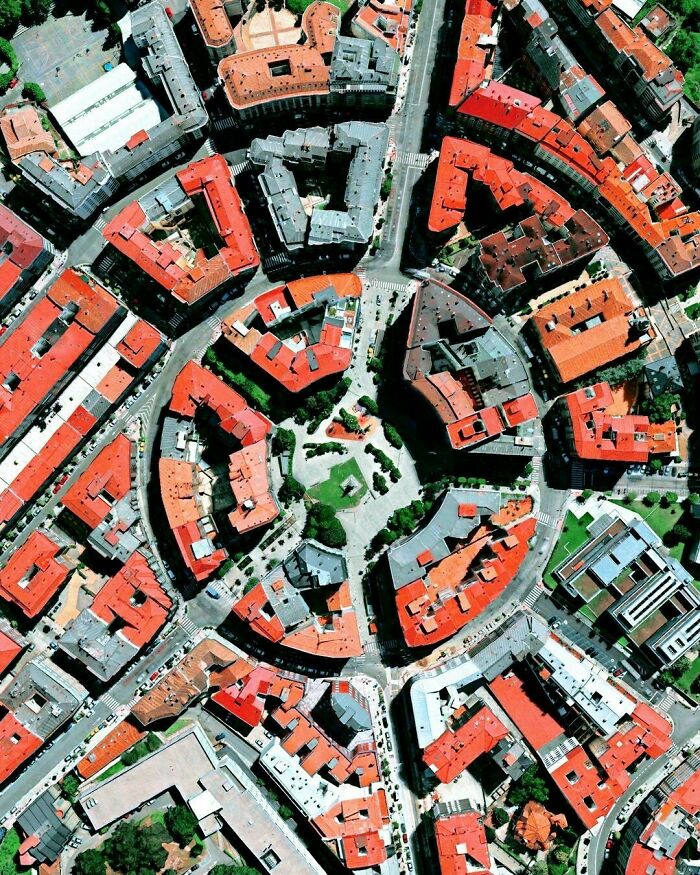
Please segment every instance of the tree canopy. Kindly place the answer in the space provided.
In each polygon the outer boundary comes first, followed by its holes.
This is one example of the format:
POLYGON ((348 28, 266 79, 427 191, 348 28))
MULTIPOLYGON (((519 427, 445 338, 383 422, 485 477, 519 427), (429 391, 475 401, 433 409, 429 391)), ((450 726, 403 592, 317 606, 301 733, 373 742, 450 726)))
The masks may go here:
POLYGON ((172 836, 182 848, 190 843, 195 836, 198 824, 197 818, 187 806, 181 805, 177 805, 166 810, 165 815, 165 823, 168 830, 172 836))
POLYGON ((311 505, 308 511, 303 534, 304 538, 311 538, 328 547, 337 548, 345 546, 347 542, 347 536, 344 528, 335 515, 334 508, 327 504, 318 502, 311 505))
POLYGON ((545 781, 539 774, 536 766, 532 766, 515 782, 511 786, 508 798, 510 803, 517 806, 522 805, 531 800, 545 804, 549 798, 549 789, 545 781))
POLYGON ((89 849, 77 855, 72 871, 73 875, 105 875, 106 871, 106 860, 101 850, 97 849, 89 849))
POLYGON ((163 843, 170 841, 171 837, 166 828, 160 824, 139 828, 133 822, 121 821, 103 846, 104 855, 111 868, 126 875, 151 875, 162 869, 167 858, 167 852, 163 847, 163 843))

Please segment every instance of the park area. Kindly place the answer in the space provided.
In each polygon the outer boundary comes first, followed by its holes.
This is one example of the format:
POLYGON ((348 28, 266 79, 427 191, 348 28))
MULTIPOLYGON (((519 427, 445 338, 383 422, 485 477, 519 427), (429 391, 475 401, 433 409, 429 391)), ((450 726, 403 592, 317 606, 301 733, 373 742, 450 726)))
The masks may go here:
POLYGON ((588 539, 587 529, 593 521, 591 514, 584 514, 579 520, 573 513, 568 512, 565 518, 561 536, 558 541, 543 576, 544 583, 551 590, 556 589, 557 583, 552 574, 553 570, 564 560, 582 546, 588 539))
POLYGON ((364 477, 356 460, 353 458, 334 465, 330 470, 328 479, 317 484, 308 490, 309 496, 325 504, 330 505, 336 512, 356 507, 367 492, 368 488, 364 477))

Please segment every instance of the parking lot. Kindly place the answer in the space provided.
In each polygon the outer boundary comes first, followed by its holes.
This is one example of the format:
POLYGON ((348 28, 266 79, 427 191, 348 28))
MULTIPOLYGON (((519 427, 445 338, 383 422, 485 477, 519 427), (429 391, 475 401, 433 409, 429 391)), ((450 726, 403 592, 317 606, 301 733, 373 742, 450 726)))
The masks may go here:
POLYGON ((80 15, 67 14, 57 18, 50 17, 45 23, 21 33, 13 41, 13 46, 21 63, 19 77, 22 82, 36 82, 43 88, 49 105, 53 105, 102 75, 104 63, 110 62, 115 66, 120 60, 120 45, 105 51, 102 47, 107 35, 106 30, 93 30, 93 26, 84 13, 80 15))

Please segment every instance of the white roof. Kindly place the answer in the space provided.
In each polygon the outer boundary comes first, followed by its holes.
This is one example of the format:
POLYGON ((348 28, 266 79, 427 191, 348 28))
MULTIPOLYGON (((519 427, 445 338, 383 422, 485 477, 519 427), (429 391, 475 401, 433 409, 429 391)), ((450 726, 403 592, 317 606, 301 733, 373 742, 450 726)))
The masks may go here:
POLYGON ((188 805, 199 822, 222 809, 222 805, 209 790, 204 790, 188 800, 188 805))
POLYGON ((318 775, 309 775, 303 768, 298 758, 286 752, 277 739, 261 756, 259 761, 264 768, 285 791, 307 819, 312 819, 324 813, 341 799, 339 789, 318 775))
POLYGON ((51 111, 58 123, 81 156, 85 156, 97 151, 119 149, 138 131, 150 129, 160 122, 160 115, 157 105, 153 100, 144 98, 135 83, 136 75, 127 64, 121 64, 54 106, 51 111))
POLYGON ((615 9, 629 19, 633 19, 641 9, 644 4, 643 0, 613 0, 612 5, 615 9))
POLYGON ((610 682, 609 674, 599 665, 583 655, 579 656, 550 635, 539 654, 549 667, 552 673, 552 678, 562 690, 570 696, 581 710, 598 726, 603 735, 607 736, 615 731, 619 722, 633 712, 637 704, 636 700, 623 693, 618 686, 610 682))

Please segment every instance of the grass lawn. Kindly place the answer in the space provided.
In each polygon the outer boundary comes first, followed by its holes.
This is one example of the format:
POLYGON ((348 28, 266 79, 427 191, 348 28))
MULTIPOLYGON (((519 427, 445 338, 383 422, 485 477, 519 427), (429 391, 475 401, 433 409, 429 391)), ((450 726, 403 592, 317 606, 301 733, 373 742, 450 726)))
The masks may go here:
POLYGON ((188 719, 182 718, 177 720, 163 732, 163 736, 169 737, 176 733, 182 729, 190 725, 192 721, 188 719))
POLYGON ((678 522, 683 514, 683 510, 678 504, 663 508, 658 504, 652 507, 647 506, 642 500, 634 501, 628 504, 622 501, 614 501, 613 503, 628 509, 640 515, 654 532, 661 538, 678 522))
POLYGON ((562 530, 562 534, 553 552, 544 574, 543 579, 546 586, 552 590, 556 588, 557 584, 551 573, 568 555, 574 552, 584 544, 588 538, 587 528, 593 521, 591 514, 585 514, 579 521, 572 512, 568 512, 562 530))
POLYGON ((333 466, 328 479, 310 488, 308 492, 311 497, 317 500, 330 505, 337 511, 355 507, 360 501, 367 491, 367 484, 356 460, 353 458, 333 466), (349 496, 343 493, 342 484, 349 477, 353 477, 359 482, 359 488, 349 496))
POLYGON ((597 616, 591 609, 588 605, 583 605, 578 611, 578 613, 587 618, 593 622, 597 621, 597 616))
MULTIPOLYGON (((621 501, 612 502, 631 510, 640 515, 654 532, 661 538, 679 522, 684 512, 682 507, 677 504, 672 504, 665 508, 658 505, 650 507, 640 500, 627 504, 621 501)), ((678 561, 682 562, 685 545, 680 543, 671 548, 667 548, 670 555, 678 561)), ((695 580, 695 587, 700 589, 700 581, 695 580)), ((693 573, 692 566, 688 570, 693 573)))
MULTIPOLYGON (((315 0, 290 0, 286 4, 288 9, 294 13, 299 15, 315 0)), ((342 15, 344 15, 351 5, 350 0, 327 0, 339 9, 342 15)))
POLYGON ((99 781, 102 781, 112 777, 122 771, 125 767, 124 763, 119 760, 111 766, 102 773, 98 778, 99 781))
POLYGON ((677 686, 684 691, 689 694, 691 693, 691 686, 693 682, 700 674, 700 657, 696 657, 690 665, 686 672, 683 673, 676 683, 677 686))

